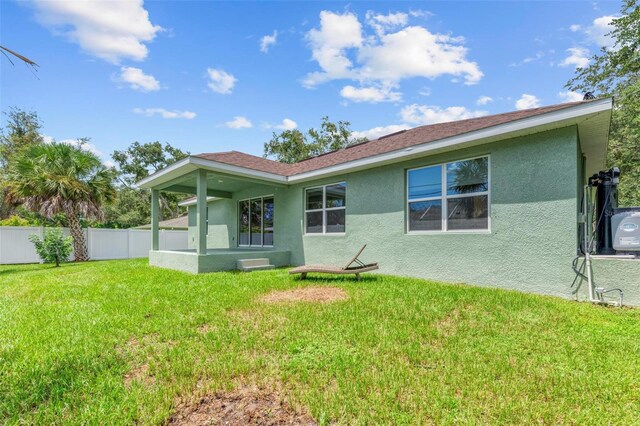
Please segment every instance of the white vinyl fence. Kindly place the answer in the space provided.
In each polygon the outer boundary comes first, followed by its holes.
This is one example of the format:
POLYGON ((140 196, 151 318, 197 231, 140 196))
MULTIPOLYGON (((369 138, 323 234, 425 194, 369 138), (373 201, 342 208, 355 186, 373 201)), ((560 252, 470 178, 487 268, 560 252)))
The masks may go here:
MULTIPOLYGON (((88 228, 84 230, 90 259, 95 260, 119 259, 147 257, 151 246, 151 231, 138 229, 100 229, 88 228)), ((0 227, 0 264, 37 263, 41 261, 35 250, 33 243, 29 241, 29 236, 35 234, 42 236, 45 228, 39 227, 0 227)), ((160 230, 160 250, 176 250, 188 248, 188 231, 174 230, 160 230)), ((63 233, 69 236, 69 228, 63 228, 63 233)))

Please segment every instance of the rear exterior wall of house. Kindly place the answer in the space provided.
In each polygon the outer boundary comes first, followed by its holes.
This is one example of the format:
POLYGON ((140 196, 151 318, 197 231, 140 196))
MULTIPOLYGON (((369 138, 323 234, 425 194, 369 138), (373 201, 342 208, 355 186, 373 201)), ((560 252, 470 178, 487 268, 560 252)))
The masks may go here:
MULTIPOLYGON (((276 249, 290 250, 292 264, 327 263, 342 265, 365 243, 367 248, 362 257, 365 262, 379 262, 381 273, 425 278, 450 282, 460 282, 568 297, 573 276, 570 266, 576 252, 577 231, 576 216, 579 207, 580 159, 575 158, 580 152, 576 126, 559 129, 425 157, 408 161, 287 187, 257 186, 248 191, 233 194, 233 199, 217 200, 209 203, 208 247, 213 248, 238 247, 238 201, 255 196, 274 195, 274 245, 276 249), (415 234, 407 231, 407 170, 480 156, 489 156, 489 230, 474 232, 415 234), (306 188, 338 182, 346 182, 346 210, 345 233, 340 235, 304 235, 304 194, 306 188)), ((195 206, 189 209, 190 242, 195 248, 195 206)))

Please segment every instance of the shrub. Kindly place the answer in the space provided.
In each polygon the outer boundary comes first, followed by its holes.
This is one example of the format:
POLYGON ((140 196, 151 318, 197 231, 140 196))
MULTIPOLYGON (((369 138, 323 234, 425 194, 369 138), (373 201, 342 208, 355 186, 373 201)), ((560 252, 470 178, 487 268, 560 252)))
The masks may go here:
POLYGON ((0 226, 33 226, 34 224, 29 221, 29 220, 16 215, 14 215, 4 220, 0 220, 0 226))
POLYGON ((66 262, 71 254, 73 241, 71 236, 65 237, 63 234, 61 229, 55 228, 48 229, 45 229, 43 238, 33 233, 28 239, 35 244, 36 251, 44 263, 55 263, 57 268, 61 262, 66 262))

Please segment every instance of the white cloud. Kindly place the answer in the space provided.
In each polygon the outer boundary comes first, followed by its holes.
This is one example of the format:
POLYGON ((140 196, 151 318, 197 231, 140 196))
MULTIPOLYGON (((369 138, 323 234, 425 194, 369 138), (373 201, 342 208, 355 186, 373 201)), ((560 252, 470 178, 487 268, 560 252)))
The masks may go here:
POLYGON ((272 35, 266 35, 261 38, 260 43, 260 51, 264 53, 267 53, 272 45, 275 45, 277 41, 277 31, 274 31, 272 35))
POLYGON ((372 27, 379 36, 383 35, 388 31, 397 27, 406 26, 408 22, 408 14, 400 12, 396 13, 390 13, 386 15, 376 14, 369 10, 366 14, 366 20, 368 25, 372 27))
POLYGON ((365 137, 370 140, 373 140, 386 135, 408 129, 410 126, 403 124, 393 125, 377 127, 362 131, 355 131, 350 134, 354 138, 358 138, 365 137))
POLYGON ((234 119, 225 123, 225 126, 229 128, 235 129, 239 129, 250 128, 253 126, 251 122, 245 117, 241 116, 235 116, 234 119))
POLYGON ((148 108, 144 109, 140 108, 134 108, 133 111, 134 113, 150 117, 158 115, 165 119, 186 119, 190 120, 196 117, 196 113, 187 110, 183 111, 176 110, 170 111, 163 108, 148 108))
POLYGON ((568 28, 573 32, 579 32, 586 36, 586 40, 583 41, 587 43, 592 43, 600 47, 611 49, 614 47, 614 39, 609 34, 614 29, 613 20, 618 18, 617 16, 605 15, 596 18, 588 25, 573 24, 568 28))
POLYGON ((461 106, 455 106, 444 108, 444 109, 437 106, 430 106, 413 104, 403 108, 400 112, 403 121, 406 123, 418 124, 423 125, 440 123, 466 119, 484 116, 488 114, 486 111, 477 110, 473 111, 461 106))
POLYGON ((44 143, 49 144, 54 142, 59 143, 66 144, 81 148, 82 150, 90 152, 101 159, 104 166, 109 168, 114 166, 114 163, 110 160, 103 160, 104 154, 96 145, 90 142, 86 142, 80 139, 64 139, 57 141, 51 136, 47 135, 41 135, 44 143))
POLYGON ((298 125, 294 120, 288 118, 284 118, 282 122, 280 124, 276 124, 264 123, 262 125, 263 128, 268 129, 291 130, 297 129, 298 125))
POLYGON ((230 94, 234 87, 237 80, 233 75, 228 73, 221 69, 208 68, 207 71, 209 79, 208 86, 212 91, 217 93, 224 94, 230 94))
POLYGON ((579 93, 572 91, 565 91, 563 92, 558 92, 557 96, 561 101, 566 102, 571 102, 582 101, 583 99, 583 95, 579 93))
POLYGON ((418 91, 418 94, 422 96, 430 96, 431 94, 431 89, 428 87, 424 87, 418 91))
POLYGON ((424 28, 415 26, 406 28, 396 33, 383 36, 380 44, 363 46, 359 53, 359 57, 365 65, 360 73, 363 78, 387 81, 398 81, 405 78, 419 77, 432 78, 447 74, 464 78, 466 84, 475 84, 482 78, 483 74, 479 69, 476 63, 465 60, 467 49, 460 45, 461 39, 447 35, 433 34, 424 28))
POLYGON ((494 101, 490 96, 482 96, 477 99, 476 104, 477 105, 481 106, 486 105, 494 101))
POLYGON ((463 46, 464 38, 445 34, 432 33, 422 26, 406 26, 395 32, 384 32, 392 28, 406 25, 406 14, 375 15, 371 13, 367 13, 367 22, 382 29, 371 35, 363 34, 363 28, 357 17, 351 13, 340 14, 326 11, 320 13, 320 27, 312 29, 307 35, 312 51, 312 56, 317 62, 321 70, 308 74, 303 81, 304 86, 311 87, 327 81, 339 79, 351 79, 368 86, 375 84, 391 86, 398 84, 401 80, 416 77, 420 77, 433 79, 443 75, 451 75, 459 78, 467 84, 476 84, 484 76, 477 64, 466 59, 468 50, 463 46))
POLYGON ((115 79, 116 81, 128 84, 131 89, 143 92, 147 92, 160 90, 160 82, 151 75, 145 74, 142 69, 131 67, 122 67, 120 71, 120 75, 115 79))
POLYGON ((540 107, 540 100, 536 96, 529 94, 524 94, 516 101, 515 106, 517 110, 521 110, 540 107))
POLYGON ((292 130, 297 128, 297 123, 289 118, 285 118, 280 125, 274 126, 277 128, 283 130, 292 130))
POLYGON ((146 43, 151 42, 162 28, 150 22, 148 12, 144 9, 142 0, 119 1, 99 0, 92 1, 78 0, 62 1, 36 0, 33 4, 36 10, 36 20, 49 29, 55 34, 63 36, 77 44, 85 51, 92 55, 112 63, 119 63, 122 59, 143 60, 148 56, 148 49, 146 43))
POLYGON ((362 102, 376 103, 383 102, 396 102, 401 100, 402 94, 398 92, 394 92, 391 87, 363 87, 357 88, 347 84, 340 92, 341 96, 349 100, 357 103, 362 102))
POLYGON ((306 34, 312 48, 312 55, 324 72, 309 73, 304 81, 305 86, 312 86, 333 79, 355 77, 351 70, 352 62, 345 56, 345 48, 359 48, 362 44, 362 27, 358 19, 354 14, 348 13, 342 15, 323 10, 320 14, 320 29, 312 29, 306 34))
POLYGON ((540 51, 537 51, 535 55, 526 57, 522 61, 514 63, 509 64, 509 66, 513 67, 520 66, 530 63, 539 61, 541 59, 545 56, 544 52, 540 51))
POLYGON ((580 47, 575 47, 565 50, 569 54, 560 64, 560 66, 575 66, 575 68, 582 68, 586 67, 589 63, 589 53, 588 49, 580 47))
POLYGON ((101 151, 92 143, 83 141, 79 139, 64 139, 57 142, 62 143, 74 146, 80 148, 85 151, 92 153, 98 157, 101 157, 105 154, 101 151))
POLYGON ((611 22, 617 17, 613 16, 602 16, 595 19, 590 26, 584 29, 585 32, 590 40, 601 47, 612 48, 614 43, 614 39, 607 35, 607 34, 614 29, 611 22))
POLYGON ((427 10, 410 10, 409 14, 413 17, 420 18, 427 18, 435 15, 435 14, 427 10))

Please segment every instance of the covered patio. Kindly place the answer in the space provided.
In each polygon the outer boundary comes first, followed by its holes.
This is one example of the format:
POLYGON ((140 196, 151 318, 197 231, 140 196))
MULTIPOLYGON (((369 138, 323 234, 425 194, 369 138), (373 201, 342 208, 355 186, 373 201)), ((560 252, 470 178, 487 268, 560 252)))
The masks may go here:
POLYGON ((241 232, 238 223, 238 203, 242 198, 242 194, 254 191, 258 186, 265 193, 275 191, 286 185, 284 176, 247 169, 191 156, 139 182, 138 187, 151 189, 151 225, 152 243, 149 258, 150 265, 194 273, 209 272, 237 269, 238 260, 253 259, 268 259, 270 264, 276 266, 285 266, 290 264, 290 252, 273 245, 273 233, 269 239, 261 234, 268 228, 261 223, 259 245, 252 239, 246 245, 241 243, 247 240, 245 233, 241 232), (193 206, 189 219, 190 234, 189 250, 159 250, 160 196, 162 192, 189 194, 196 197, 187 204, 193 206), (224 217, 216 218, 214 213, 210 213, 208 207, 209 203, 224 200, 229 203, 228 214, 224 217))

